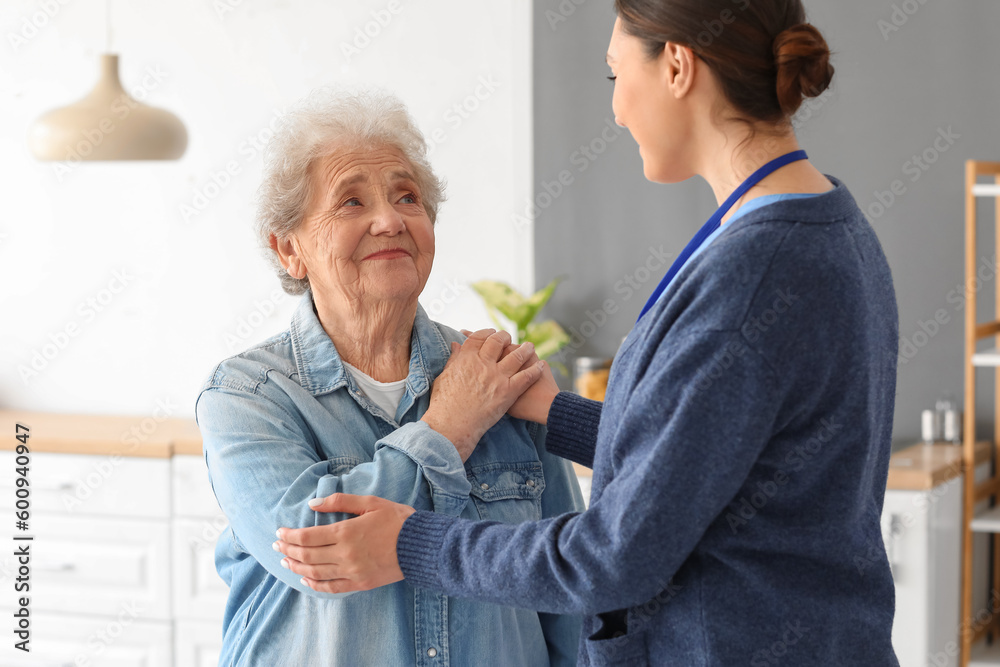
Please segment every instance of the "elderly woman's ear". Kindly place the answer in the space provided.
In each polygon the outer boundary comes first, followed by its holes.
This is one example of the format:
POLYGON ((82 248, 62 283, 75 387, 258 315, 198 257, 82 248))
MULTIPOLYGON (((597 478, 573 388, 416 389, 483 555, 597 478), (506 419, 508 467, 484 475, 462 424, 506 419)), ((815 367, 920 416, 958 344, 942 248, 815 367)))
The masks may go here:
POLYGON ((297 240, 294 236, 289 236, 279 240, 273 233, 269 237, 270 247, 276 252, 282 265, 291 277, 300 280, 306 277, 307 269, 300 255, 297 240))

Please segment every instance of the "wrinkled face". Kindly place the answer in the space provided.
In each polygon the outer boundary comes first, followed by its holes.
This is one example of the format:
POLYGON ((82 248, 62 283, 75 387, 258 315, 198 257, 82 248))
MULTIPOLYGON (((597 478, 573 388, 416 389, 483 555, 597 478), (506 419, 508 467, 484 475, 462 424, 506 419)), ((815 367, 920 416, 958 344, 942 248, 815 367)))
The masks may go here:
POLYGON ((314 188, 313 197, 304 220, 295 231, 312 290, 316 298, 332 297, 367 306, 380 302, 415 302, 430 274, 435 248, 433 228, 408 162, 397 148, 383 146, 372 148, 347 148, 314 163, 310 170, 314 188))
POLYGON ((649 58, 640 39, 623 31, 622 22, 619 17, 615 23, 608 49, 607 62, 615 78, 612 105, 616 124, 627 128, 638 145, 644 168, 644 174, 648 180, 665 183, 688 179, 692 174, 686 162, 686 153, 690 127, 684 104, 674 96, 669 86, 671 68, 676 66, 676 62, 666 50, 659 58, 649 58))

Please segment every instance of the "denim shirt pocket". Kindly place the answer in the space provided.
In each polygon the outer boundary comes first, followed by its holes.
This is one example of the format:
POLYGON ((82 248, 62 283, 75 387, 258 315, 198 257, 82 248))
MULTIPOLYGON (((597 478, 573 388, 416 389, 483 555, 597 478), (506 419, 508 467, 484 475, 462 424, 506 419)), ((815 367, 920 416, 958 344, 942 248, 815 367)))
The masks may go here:
POLYGON ((519 462, 493 462, 471 467, 467 474, 471 487, 470 493, 481 519, 515 523, 542 519, 541 496, 546 486, 541 461, 521 461, 519 462))
POLYGON ((360 459, 356 457, 346 456, 334 457, 327 459, 331 469, 330 474, 337 476, 345 474, 364 462, 360 459))
POLYGON ((246 652, 245 640, 251 640, 254 635, 248 631, 251 621, 256 612, 260 609, 265 588, 264 582, 260 582, 251 598, 237 618, 232 621, 229 631, 236 634, 232 637, 225 637, 225 643, 233 645, 232 659, 228 667, 234 667, 236 661, 246 657, 246 652))

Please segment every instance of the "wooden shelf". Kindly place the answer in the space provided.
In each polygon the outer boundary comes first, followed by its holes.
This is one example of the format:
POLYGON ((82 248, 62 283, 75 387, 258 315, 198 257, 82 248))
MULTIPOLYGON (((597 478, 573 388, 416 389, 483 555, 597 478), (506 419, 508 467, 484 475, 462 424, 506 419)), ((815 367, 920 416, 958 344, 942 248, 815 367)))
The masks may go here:
MULTIPOLYGON (((976 480, 975 465, 963 465, 962 563, 960 581, 960 627, 969 628, 973 622, 973 533, 992 534, 993 556, 989 565, 991 581, 1000 581, 1000 502, 993 502, 994 506, 977 512, 978 503, 988 501, 989 493, 1000 490, 1000 480, 995 472, 988 479, 976 480)), ((1000 291, 993 300, 993 319, 987 322, 977 322, 979 295, 973 290, 968 293, 965 308, 965 372, 963 461, 975 461, 976 411, 976 367, 1000 368, 1000 291), (994 349, 978 350, 978 342, 985 339, 994 339, 994 349)), ((995 224, 1000 230, 1000 162, 966 160, 964 184, 965 216, 965 285, 972 286, 979 281, 976 271, 981 250, 978 243, 977 197, 995 197, 995 224), (991 182, 980 183, 979 179, 988 177, 991 182)), ((1000 667, 1000 640, 988 645, 985 641, 973 641, 973 633, 960 632, 958 666, 1000 667)), ((994 375, 993 442, 1000 442, 1000 372, 994 375)), ((1000 253, 1000 235, 994 235, 993 242, 990 251, 1000 253)), ((974 634, 981 637, 985 628, 974 634)))
POLYGON ((976 515, 972 520, 970 526, 972 531, 980 533, 1000 533, 1000 504, 976 515))
POLYGON ((971 647, 969 667, 1000 667, 1000 642, 996 641, 992 644, 988 644, 984 641, 979 641, 971 647))
POLYGON ((977 197, 995 197, 1000 196, 1000 184, 977 184, 972 187, 972 194, 977 197))
POLYGON ((972 364, 976 367, 995 367, 1000 366, 1000 349, 994 348, 974 353, 972 356, 972 364))

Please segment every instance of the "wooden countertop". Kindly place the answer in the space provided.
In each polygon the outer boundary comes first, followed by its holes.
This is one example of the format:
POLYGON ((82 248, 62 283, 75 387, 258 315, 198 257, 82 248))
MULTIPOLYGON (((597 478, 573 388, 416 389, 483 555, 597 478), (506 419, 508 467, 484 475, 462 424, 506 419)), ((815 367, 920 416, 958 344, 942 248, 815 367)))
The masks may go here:
MULTIPOLYGON (((959 476, 962 471, 963 446, 946 443, 937 443, 930 445, 920 443, 894 453, 891 457, 888 476, 887 489, 904 490, 927 490, 959 476)), ((988 441, 980 441, 975 444, 975 459, 977 465, 990 460, 992 453, 992 444, 988 441)))
MULTIPOLYGON (((36 452, 45 452, 167 458, 176 454, 202 456, 202 437, 194 419, 172 418, 158 420, 151 416, 95 415, 69 414, 11 410, 0 410, 0 450, 13 451, 19 443, 14 437, 17 433, 16 424, 20 423, 30 428, 29 447, 36 452)), ((590 477, 592 470, 573 463, 576 474, 590 477)))
POLYGON ((177 418, 158 419, 147 415, 89 415, 37 412, 18 410, 0 410, 0 450, 14 450, 19 443, 16 439, 18 422, 30 428, 28 444, 32 451, 39 452, 131 456, 136 457, 169 458, 175 453, 201 455, 201 436, 194 420, 177 418))
MULTIPOLYGON (((14 410, 0 410, 0 450, 13 451, 18 445, 16 423, 30 427, 29 445, 34 452, 45 452, 163 458, 179 455, 202 456, 202 439, 194 419, 182 418, 157 419, 151 416, 65 414, 14 410)), ((959 475, 962 467, 962 447, 949 444, 925 445, 921 443, 897 452, 891 456, 887 488, 920 490, 932 488, 959 475)), ((990 460, 991 442, 982 441, 976 444, 976 463, 990 460)), ((581 476, 591 476, 591 470, 574 463, 574 471, 581 476)))

